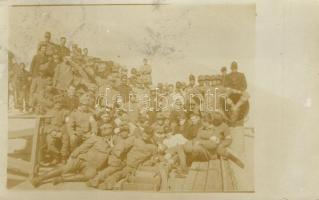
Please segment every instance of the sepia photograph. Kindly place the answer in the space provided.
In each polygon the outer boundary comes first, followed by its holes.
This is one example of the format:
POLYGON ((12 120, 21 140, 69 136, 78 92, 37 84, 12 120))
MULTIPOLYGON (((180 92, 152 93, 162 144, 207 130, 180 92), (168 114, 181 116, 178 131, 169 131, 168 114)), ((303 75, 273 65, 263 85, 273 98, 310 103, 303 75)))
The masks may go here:
POLYGON ((255 193, 255 167, 254 163, 255 141, 255 82, 256 4, 244 4, 168 4, 164 3, 136 4, 12 4, 8 9, 8 138, 6 186, 8 190, 98 190, 163 192, 208 193, 255 193))

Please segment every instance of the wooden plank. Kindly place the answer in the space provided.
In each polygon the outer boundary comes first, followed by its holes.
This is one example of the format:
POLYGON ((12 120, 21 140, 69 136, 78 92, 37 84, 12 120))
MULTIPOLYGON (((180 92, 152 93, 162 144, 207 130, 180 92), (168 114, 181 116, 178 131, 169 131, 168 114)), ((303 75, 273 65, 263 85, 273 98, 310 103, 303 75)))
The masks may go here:
POLYGON ((11 174, 7 174, 7 179, 15 180, 19 181, 23 181, 27 179, 27 177, 18 175, 11 174))
POLYGON ((182 192, 184 190, 183 187, 183 186, 185 182, 185 178, 176 178, 176 177, 172 179, 170 183, 170 187, 172 191, 177 192, 182 192))
POLYGON ((222 180, 220 168, 220 164, 218 159, 214 159, 216 160, 210 160, 209 162, 209 166, 207 175, 207 179, 205 188, 205 192, 221 192, 222 190, 222 180))
POLYGON ((151 171, 144 171, 138 170, 135 172, 135 176, 140 177, 153 177, 158 173, 151 171))
POLYGON ((183 191, 190 192, 192 191, 194 183, 194 181, 197 175, 199 167, 200 167, 200 163, 198 162, 193 162, 191 167, 186 178, 185 179, 183 187, 183 191))
POLYGON ((209 167, 208 162, 200 162, 199 164, 199 168, 196 176, 192 190, 194 192, 204 192, 205 190, 206 183, 207 179, 208 167, 209 167))
POLYGON ((223 179, 223 191, 227 192, 228 191, 235 191, 237 190, 235 178, 233 172, 230 167, 228 160, 220 159, 222 175, 223 179))
POLYGON ((31 165, 30 174, 29 178, 32 179, 37 174, 38 170, 39 160, 38 161, 39 155, 39 151, 40 151, 39 147, 40 147, 39 141, 40 137, 39 137, 41 129, 41 124, 42 120, 39 116, 39 118, 37 118, 35 132, 33 138, 32 146, 31 157, 31 165))
POLYGON ((8 157, 7 168, 11 170, 16 171, 23 174, 29 174, 31 167, 32 166, 31 163, 21 159, 19 159, 8 157))

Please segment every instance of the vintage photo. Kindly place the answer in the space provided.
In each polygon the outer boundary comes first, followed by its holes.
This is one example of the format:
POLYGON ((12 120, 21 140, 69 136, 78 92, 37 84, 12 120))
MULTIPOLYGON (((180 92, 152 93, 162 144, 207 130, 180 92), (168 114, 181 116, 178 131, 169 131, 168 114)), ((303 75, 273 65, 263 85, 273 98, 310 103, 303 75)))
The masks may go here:
POLYGON ((100 190, 174 192, 254 192, 254 140, 255 134, 254 117, 254 102, 255 24, 256 12, 254 4, 163 4, 90 4, 10 5, 9 11, 8 92, 8 131, 7 186, 8 190, 100 190))

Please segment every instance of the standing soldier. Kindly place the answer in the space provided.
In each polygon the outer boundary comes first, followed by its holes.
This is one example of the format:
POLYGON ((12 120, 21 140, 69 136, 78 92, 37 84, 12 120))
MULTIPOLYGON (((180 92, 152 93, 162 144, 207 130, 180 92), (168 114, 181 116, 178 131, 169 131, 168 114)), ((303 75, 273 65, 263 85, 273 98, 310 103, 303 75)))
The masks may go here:
POLYGON ((227 68, 224 66, 223 66, 220 71, 221 71, 222 86, 225 86, 225 84, 227 73, 227 68))
POLYGON ((53 43, 49 40, 51 40, 51 34, 50 32, 46 32, 44 36, 45 38, 45 40, 39 43, 38 48, 39 49, 43 46, 47 47, 46 48, 46 52, 45 55, 49 57, 50 56, 51 56, 55 53, 57 53, 57 45, 53 43))
POLYGON ((226 81, 225 85, 230 88, 242 91, 245 91, 247 88, 247 84, 246 79, 244 74, 240 72, 238 72, 238 68, 237 61, 236 63, 235 61, 231 63, 231 73, 229 73, 226 77, 226 81))
POLYGON ((85 94, 80 97, 79 106, 75 111, 71 112, 70 116, 67 119, 67 129, 69 137, 70 143, 70 147, 71 151, 73 150, 82 143, 88 138, 92 135, 96 135, 98 130, 97 123, 93 115, 90 111, 89 104, 90 106, 90 96, 86 94, 85 94))
POLYGON ((60 43, 57 47, 57 52, 61 60, 64 60, 62 59, 66 56, 70 56, 70 49, 66 47, 66 39, 65 37, 61 37, 60 39, 60 43))
POLYGON ((67 89, 71 84, 74 78, 74 72, 72 68, 72 66, 70 66, 69 61, 70 57, 66 56, 63 58, 63 62, 60 63, 56 66, 54 75, 53 80, 53 86, 57 89, 61 91, 66 91, 67 89))
POLYGON ((40 66, 48 61, 48 59, 45 53, 46 53, 46 46, 44 45, 40 47, 39 48, 36 55, 33 58, 31 64, 31 69, 30 69, 32 77, 33 78, 38 76, 40 66))
POLYGON ((15 107, 21 111, 21 112, 26 110, 28 102, 27 100, 28 82, 28 73, 25 68, 25 64, 24 63, 20 63, 19 67, 15 70, 17 70, 15 73, 15 90, 14 94, 15 94, 16 103, 15 107))
POLYGON ((139 72, 140 70, 142 80, 145 87, 150 87, 148 86, 152 85, 152 78, 151 74, 152 72, 152 68, 148 63, 148 61, 145 57, 143 60, 143 65, 141 66, 139 72))

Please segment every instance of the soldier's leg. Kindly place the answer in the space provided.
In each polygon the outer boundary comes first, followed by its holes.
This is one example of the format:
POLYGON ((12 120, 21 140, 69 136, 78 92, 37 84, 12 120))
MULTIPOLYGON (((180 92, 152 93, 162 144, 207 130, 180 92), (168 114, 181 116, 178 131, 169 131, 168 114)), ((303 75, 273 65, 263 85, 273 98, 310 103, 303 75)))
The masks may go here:
POLYGON ((62 176, 55 179, 53 183, 54 185, 64 182, 83 182, 87 181, 91 178, 92 178, 96 175, 97 171, 94 167, 84 167, 80 172, 80 173, 75 174, 71 176, 66 175, 62 175, 62 176))
POLYGON ((102 184, 100 184, 98 188, 101 189, 107 190, 111 190, 118 181, 126 177, 134 170, 134 168, 127 166, 121 170, 116 172, 107 178, 105 180, 102 184))
POLYGON ((31 184, 35 187, 37 187, 43 183, 44 181, 49 179, 52 178, 60 176, 63 174, 68 173, 74 171, 79 167, 81 163, 80 163, 81 161, 77 159, 69 159, 67 163, 66 164, 62 166, 52 170, 40 176, 36 177, 31 180, 31 184))
POLYGON ((62 129, 62 133, 61 142, 62 144, 60 152, 61 152, 62 160, 64 162, 66 161, 69 155, 70 140, 69 136, 66 131, 65 127, 63 128, 62 129))
POLYGON ((48 153, 53 156, 54 159, 57 159, 59 156, 60 152, 58 148, 56 146, 57 139, 54 137, 49 133, 46 138, 47 148, 48 153))
POLYGON ((187 168, 187 154, 191 153, 193 150, 193 146, 191 141, 189 142, 188 142, 183 145, 179 145, 177 148, 177 152, 180 164, 181 167, 184 172, 187 168))
POLYGON ((118 166, 108 166, 108 167, 99 172, 98 173, 95 177, 88 181, 87 185, 91 187, 96 187, 107 178, 111 175, 118 171, 122 169, 122 167, 118 166))
POLYGON ((69 137, 70 151, 71 152, 77 147, 80 142, 80 138, 78 136, 74 134, 70 134, 69 137))

